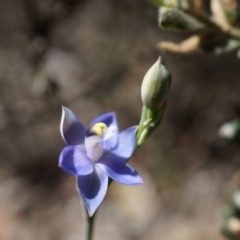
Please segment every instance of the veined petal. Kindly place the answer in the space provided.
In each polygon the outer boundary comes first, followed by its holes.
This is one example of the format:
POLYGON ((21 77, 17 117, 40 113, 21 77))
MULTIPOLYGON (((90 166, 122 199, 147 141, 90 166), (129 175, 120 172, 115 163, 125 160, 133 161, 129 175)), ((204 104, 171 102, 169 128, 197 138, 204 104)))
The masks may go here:
POLYGON ((63 138, 67 145, 76 145, 83 144, 84 142, 86 130, 85 128, 79 121, 75 115, 69 108, 63 107, 62 108, 62 116, 60 126, 60 131, 63 138))
POLYGON ((108 145, 112 148, 116 147, 118 140, 118 125, 116 115, 114 112, 110 112, 103 114, 94 119, 90 124, 89 127, 97 123, 102 122, 106 124, 108 128, 116 129, 114 130, 116 134, 110 138, 110 139, 106 141, 107 145, 108 145))
POLYGON ((92 136, 85 139, 85 146, 87 153, 87 154, 92 161, 96 162, 102 155, 104 150, 102 145, 103 145, 99 136, 92 136))
POLYGON ((95 166, 95 172, 94 170, 91 174, 84 176, 78 176, 77 179, 77 187, 80 194, 88 210, 90 216, 92 216, 103 200, 106 194, 108 185, 108 177, 102 170, 102 169, 97 166, 95 166))
POLYGON ((69 173, 75 175, 87 175, 93 172, 94 168, 94 164, 93 163, 86 154, 80 147, 76 146, 66 146, 62 151, 59 158, 59 167, 60 167, 69 173))
POLYGON ((98 166, 111 178, 117 182, 128 185, 139 185, 143 183, 143 182, 142 178, 138 175, 137 171, 124 162, 125 161, 118 156, 111 153, 107 153, 102 156, 102 157, 96 164, 96 166, 98 166))
POLYGON ((137 126, 133 126, 125 130, 118 135, 119 136, 118 143, 116 147, 116 148, 111 151, 112 153, 121 157, 127 160, 131 157, 135 149, 135 138, 137 126))

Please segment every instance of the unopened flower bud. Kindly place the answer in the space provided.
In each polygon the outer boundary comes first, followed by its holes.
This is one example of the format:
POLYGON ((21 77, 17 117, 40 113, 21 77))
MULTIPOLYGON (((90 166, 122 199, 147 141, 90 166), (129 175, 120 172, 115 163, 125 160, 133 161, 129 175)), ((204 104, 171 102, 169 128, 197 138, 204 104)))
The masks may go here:
POLYGON ((155 64, 148 70, 144 77, 141 89, 141 95, 143 103, 147 107, 156 109, 160 107, 163 103, 166 98, 170 88, 171 84, 171 74, 163 63, 161 57, 159 57, 159 58, 155 64))

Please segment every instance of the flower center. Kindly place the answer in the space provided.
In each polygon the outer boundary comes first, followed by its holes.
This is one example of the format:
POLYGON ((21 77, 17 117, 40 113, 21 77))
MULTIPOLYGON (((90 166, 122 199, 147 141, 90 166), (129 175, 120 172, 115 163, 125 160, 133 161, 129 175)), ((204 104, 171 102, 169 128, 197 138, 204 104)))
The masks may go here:
POLYGON ((104 123, 101 122, 97 123, 91 126, 87 131, 87 135, 90 136, 101 136, 103 135, 105 130, 107 129, 107 125, 104 123))
POLYGON ((103 146, 103 142, 109 139, 114 136, 116 131, 116 127, 112 126, 106 127, 108 126, 104 123, 100 122, 89 127, 86 133, 85 143, 85 147, 87 152, 87 154, 90 159, 95 162, 99 160, 102 155, 104 150, 103 146))

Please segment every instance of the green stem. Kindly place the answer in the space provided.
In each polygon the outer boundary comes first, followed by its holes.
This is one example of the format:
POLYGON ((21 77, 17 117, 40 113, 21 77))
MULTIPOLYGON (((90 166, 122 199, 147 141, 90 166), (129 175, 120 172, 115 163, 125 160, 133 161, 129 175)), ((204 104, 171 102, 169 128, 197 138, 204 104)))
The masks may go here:
POLYGON ((163 115, 166 105, 166 99, 165 101, 159 109, 157 109, 149 108, 144 105, 143 105, 141 118, 136 138, 136 148, 140 147, 151 134, 158 126, 161 122, 163 117, 163 115))
POLYGON ((87 229, 86 236, 86 240, 92 240, 93 238, 93 233, 94 225, 95 213, 91 218, 87 213, 87 229))
POLYGON ((81 201, 82 210, 83 214, 83 217, 85 221, 84 222, 84 240, 92 240, 93 238, 94 227, 94 223, 96 212, 95 212, 93 216, 90 217, 87 209, 83 202, 81 201))

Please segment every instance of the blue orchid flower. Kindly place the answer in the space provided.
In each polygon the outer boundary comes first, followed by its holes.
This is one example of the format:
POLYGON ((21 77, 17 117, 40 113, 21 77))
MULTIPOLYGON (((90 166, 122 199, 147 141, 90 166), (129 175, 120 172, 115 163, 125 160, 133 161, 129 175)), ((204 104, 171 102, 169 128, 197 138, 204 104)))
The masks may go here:
POLYGON ((135 149, 135 142, 136 126, 131 127, 120 133, 118 131, 117 117, 113 111, 99 116, 91 122, 87 129, 80 123, 75 115, 70 109, 63 107, 62 116, 60 127, 60 131, 63 138, 67 145, 62 151, 59 158, 59 166, 67 172, 76 176, 77 176, 77 188, 84 202, 90 216, 92 216, 103 200, 106 194, 108 186, 108 176, 117 182, 128 185, 139 185, 143 183, 142 179, 135 170, 126 163, 127 161, 132 155, 135 149))

